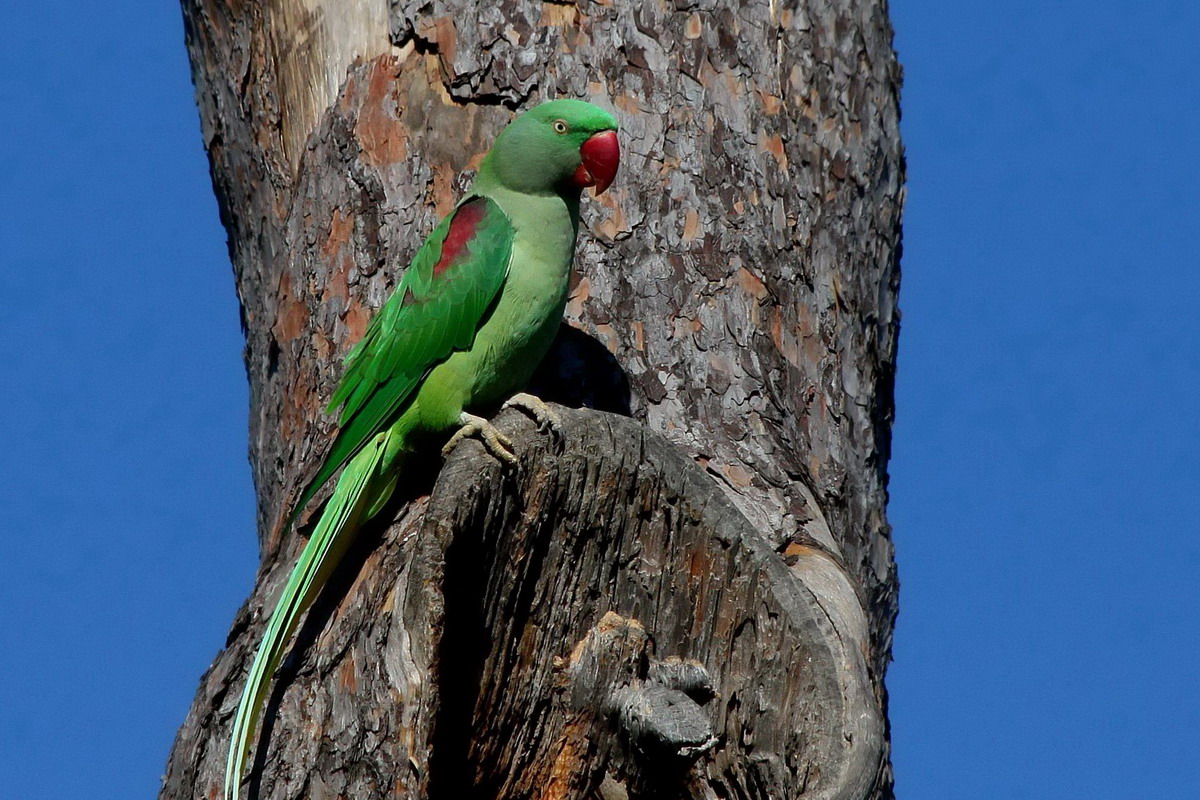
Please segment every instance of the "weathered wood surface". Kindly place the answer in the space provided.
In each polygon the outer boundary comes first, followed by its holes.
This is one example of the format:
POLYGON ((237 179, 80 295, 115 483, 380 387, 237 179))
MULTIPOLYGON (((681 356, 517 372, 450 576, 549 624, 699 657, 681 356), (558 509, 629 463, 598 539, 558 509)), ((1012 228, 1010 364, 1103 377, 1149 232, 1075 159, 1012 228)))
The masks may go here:
MULTIPOLYGON (((824 728, 870 688, 869 721, 885 719, 884 676, 896 606, 896 578, 885 514, 903 173, 897 99, 899 79, 884 2, 862 0, 821 3, 464 3, 184 0, 184 14, 202 124, 243 308, 251 395, 251 445, 264 558, 259 584, 202 684, 171 757, 162 797, 208 797, 214 790, 237 692, 272 603, 300 547, 300 537, 280 531, 291 501, 328 448, 332 427, 321 411, 340 372, 340 361, 427 232, 458 195, 472 167, 515 108, 555 96, 579 96, 615 109, 622 122, 623 166, 613 190, 585 204, 568 333, 546 366, 540 388, 551 397, 627 412, 696 467, 672 478, 699 492, 699 470, 743 518, 733 525, 744 562, 709 561, 700 582, 748 605, 720 605, 722 616, 771 622, 746 642, 808 654, 836 652, 818 629, 792 615, 796 608, 823 607, 853 657, 815 656, 809 670, 774 667, 769 677, 712 629, 693 632, 686 605, 691 569, 674 539, 643 542, 676 593, 640 596, 620 543, 597 537, 597 558, 613 558, 605 583, 572 596, 576 572, 511 574, 512 548, 579 539, 570 524, 461 531, 448 522, 483 495, 449 490, 451 463, 432 492, 426 469, 394 525, 369 531, 335 589, 311 615, 265 724, 264 797, 424 796, 430 775, 473 776, 506 792, 545 773, 566 713, 552 658, 567 658, 609 610, 646 630, 658 657, 696 658, 716 682, 718 695, 704 706, 719 742, 697 756, 696 776, 720 768, 731 797, 776 797, 802 771, 816 796, 887 797, 892 789, 885 735, 863 762, 865 733, 842 754, 823 749, 824 728), (462 707, 447 713, 438 699, 459 673, 429 653, 425 662, 396 660, 397 640, 428 648, 441 603, 499 637, 491 647, 552 668, 550 674, 486 662, 483 680, 479 725, 503 723, 526 738, 475 742, 453 770, 460 742, 437 726, 465 725, 462 707), (497 604, 521 589, 571 599, 540 635, 505 629, 497 604), (430 579, 407 589, 418 557, 462 565, 468 539, 489 557, 473 566, 488 603, 430 579), (558 695, 532 697, 522 723, 486 693, 509 682, 527 694, 555 685, 558 695), (759 679, 775 701, 734 691, 729 681, 759 679)), ((505 510, 552 494, 565 504, 581 486, 552 455, 529 456, 547 482, 480 487, 490 508, 505 510)), ((655 779, 626 764, 617 739, 600 737, 565 779, 572 792, 611 767, 605 798, 655 779)), ((643 485, 649 466, 627 457, 607 487, 643 485)), ((625 510, 612 495, 594 529, 625 530, 625 510)), ((586 441, 614 429, 610 423, 575 421, 586 441)), ((583 714, 574 734, 598 722, 583 714)))
MULTIPOLYGON (((855 593, 836 563, 818 549, 805 552, 788 568, 705 472, 662 437, 621 416, 565 409, 558 437, 538 433, 534 424, 513 410, 500 417, 502 429, 518 444, 519 470, 505 470, 474 441, 461 447, 444 467, 429 498, 400 508, 395 524, 374 525, 299 638, 299 646, 272 701, 273 723, 257 760, 256 790, 264 797, 328 797, 591 798, 605 781, 635 797, 865 797, 879 775, 884 726, 862 648, 867 623, 855 593)), ((224 750, 196 748, 188 768, 168 777, 202 797, 222 774, 224 750)), ((197 705, 221 720, 233 710, 235 674, 213 672, 197 705)), ((238 636, 227 661, 235 669, 251 655, 256 637, 238 636)), ((288 565, 280 561, 264 583, 275 590, 286 577, 288 565)))

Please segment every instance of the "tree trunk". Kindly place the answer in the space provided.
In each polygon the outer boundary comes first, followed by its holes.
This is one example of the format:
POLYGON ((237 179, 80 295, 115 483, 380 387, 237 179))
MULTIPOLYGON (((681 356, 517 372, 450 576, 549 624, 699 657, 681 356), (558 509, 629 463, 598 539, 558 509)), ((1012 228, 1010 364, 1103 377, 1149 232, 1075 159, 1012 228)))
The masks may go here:
POLYGON ((277 679, 256 742, 251 788, 255 798, 886 798, 892 796, 884 684, 898 589, 885 510, 895 348, 903 161, 898 129, 899 75, 884 1, 696 2, 385 0, 184 0, 184 17, 203 129, 241 301, 251 393, 251 449, 263 560, 258 583, 203 681, 170 756, 161 798, 219 797, 232 714, 266 619, 304 541, 283 522, 332 441, 333 421, 323 413, 346 352, 513 111, 556 96, 582 97, 615 110, 621 122, 622 169, 608 194, 586 198, 567 324, 536 380, 538 394, 564 404, 562 431, 550 436, 512 410, 496 421, 518 444, 519 468, 506 471, 474 444, 413 471, 399 501, 366 529, 303 624, 277 679))

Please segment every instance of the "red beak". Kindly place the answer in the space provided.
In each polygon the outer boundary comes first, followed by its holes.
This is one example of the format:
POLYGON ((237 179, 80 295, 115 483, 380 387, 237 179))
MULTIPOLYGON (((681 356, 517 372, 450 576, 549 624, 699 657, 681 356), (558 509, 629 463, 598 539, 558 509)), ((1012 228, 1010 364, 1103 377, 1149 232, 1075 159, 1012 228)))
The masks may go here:
POLYGON ((574 181, 580 188, 592 186, 596 195, 605 191, 612 182, 618 169, 620 152, 616 130, 606 130, 593 135, 586 140, 580 148, 581 163, 574 174, 574 181))

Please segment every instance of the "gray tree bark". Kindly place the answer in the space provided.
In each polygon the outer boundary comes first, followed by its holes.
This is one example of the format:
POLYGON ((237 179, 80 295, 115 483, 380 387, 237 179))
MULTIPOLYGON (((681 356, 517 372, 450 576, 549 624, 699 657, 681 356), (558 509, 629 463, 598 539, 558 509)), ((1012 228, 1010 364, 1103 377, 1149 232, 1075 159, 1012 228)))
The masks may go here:
POLYGON ((333 421, 322 413, 346 352, 513 111, 556 96, 582 97, 617 111, 624 165, 612 190, 585 205, 567 324, 537 378, 537 392, 564 404, 561 436, 548 436, 511 410, 496 420, 518 443, 519 469, 505 471, 474 444, 414 471, 403 498, 365 531, 306 620, 276 681, 256 747, 250 787, 256 798, 886 798, 892 796, 884 685, 898 586, 885 510, 896 335, 903 163, 898 127, 899 69, 882 0, 563 2, 432 0, 182 0, 204 137, 241 299, 251 394, 251 448, 263 558, 258 582, 201 685, 169 758, 161 798, 219 797, 231 717, 254 649, 307 531, 285 532, 283 520, 332 441, 333 421))

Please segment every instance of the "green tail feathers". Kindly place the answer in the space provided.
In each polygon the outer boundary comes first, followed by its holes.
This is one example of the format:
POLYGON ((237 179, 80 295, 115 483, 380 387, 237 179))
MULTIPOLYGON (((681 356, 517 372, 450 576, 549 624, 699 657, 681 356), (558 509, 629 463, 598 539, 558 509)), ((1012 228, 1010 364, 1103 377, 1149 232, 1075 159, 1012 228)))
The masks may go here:
POLYGON ((225 800, 239 800, 241 779, 246 759, 250 752, 256 724, 267 696, 272 677, 282 658, 287 644, 301 616, 310 606, 352 540, 357 529, 385 504, 395 486, 395 475, 384 475, 393 435, 390 431, 379 435, 349 461, 311 537, 303 550, 275 607, 251 667, 234 720, 225 776, 225 800))

